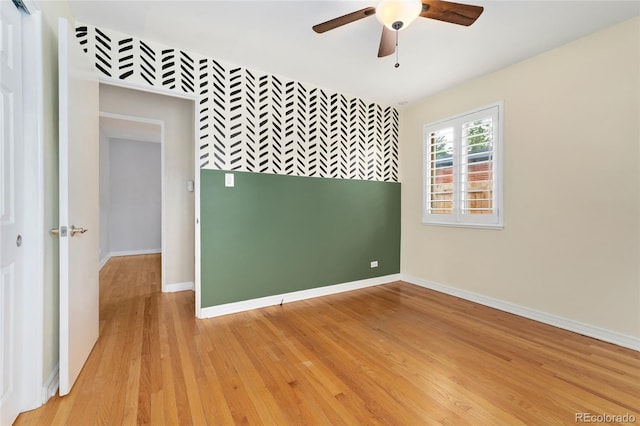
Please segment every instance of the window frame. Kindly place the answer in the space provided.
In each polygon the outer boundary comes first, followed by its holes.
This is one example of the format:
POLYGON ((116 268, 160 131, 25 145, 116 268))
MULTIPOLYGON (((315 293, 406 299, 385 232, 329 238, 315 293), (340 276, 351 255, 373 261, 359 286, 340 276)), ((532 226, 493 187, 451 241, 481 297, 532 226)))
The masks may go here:
POLYGON ((422 223, 426 225, 503 229, 504 225, 503 184, 504 167, 503 162, 504 102, 500 101, 424 125, 423 130, 423 150, 422 223), (478 120, 489 116, 492 118, 493 144, 493 214, 462 214, 461 202, 462 198, 460 194, 462 186, 460 169, 463 156, 459 154, 462 146, 461 132, 463 124, 478 120), (442 130, 453 127, 453 193, 454 205, 452 214, 429 213, 430 191, 431 186, 430 135, 438 130, 442 130))

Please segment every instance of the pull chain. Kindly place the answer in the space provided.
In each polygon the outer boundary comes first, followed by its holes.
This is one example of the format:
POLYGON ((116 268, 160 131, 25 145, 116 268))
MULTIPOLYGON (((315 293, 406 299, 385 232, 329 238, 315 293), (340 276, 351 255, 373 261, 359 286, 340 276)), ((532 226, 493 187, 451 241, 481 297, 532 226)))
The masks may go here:
POLYGON ((400 66, 399 61, 399 55, 398 50, 399 52, 398 43, 398 37, 399 31, 397 30, 395 31, 396 35, 396 47, 395 51, 396 55, 396 62, 394 66, 396 68, 398 68, 400 66))
POLYGON ((399 30, 403 27, 404 23, 402 21, 398 20, 392 24, 392 27, 396 34, 395 33, 396 39, 395 45, 396 61, 394 67, 397 68, 400 66, 399 61, 398 44, 399 30))

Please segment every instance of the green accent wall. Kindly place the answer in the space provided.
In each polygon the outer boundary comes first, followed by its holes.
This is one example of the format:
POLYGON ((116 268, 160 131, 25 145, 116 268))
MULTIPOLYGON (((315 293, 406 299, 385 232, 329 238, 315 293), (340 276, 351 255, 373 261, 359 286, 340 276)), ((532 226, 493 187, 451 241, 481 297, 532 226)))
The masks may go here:
POLYGON ((214 170, 201 170, 201 305, 206 307, 399 273, 400 269, 400 183, 304 177, 214 170), (235 187, 225 187, 225 173, 234 173, 235 187), (378 260, 379 268, 369 268, 372 260, 378 260))

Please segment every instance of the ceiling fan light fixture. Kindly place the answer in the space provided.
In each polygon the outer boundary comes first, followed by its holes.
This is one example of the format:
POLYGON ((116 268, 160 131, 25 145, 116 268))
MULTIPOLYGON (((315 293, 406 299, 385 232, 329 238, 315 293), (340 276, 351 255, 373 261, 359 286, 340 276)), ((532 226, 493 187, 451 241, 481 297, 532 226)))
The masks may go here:
POLYGON ((392 31, 398 31, 405 28, 419 16, 422 10, 422 4, 421 0, 381 0, 376 7, 376 16, 379 22, 392 31))

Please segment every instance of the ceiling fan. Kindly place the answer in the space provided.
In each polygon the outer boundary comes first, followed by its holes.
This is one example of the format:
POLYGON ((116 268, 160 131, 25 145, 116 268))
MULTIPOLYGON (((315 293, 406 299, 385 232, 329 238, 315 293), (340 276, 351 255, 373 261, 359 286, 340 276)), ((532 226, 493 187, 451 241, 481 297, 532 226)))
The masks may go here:
POLYGON ((483 11, 484 7, 439 0, 381 0, 376 7, 367 7, 313 26, 312 29, 317 33, 323 33, 349 23, 374 15, 384 25, 380 42, 378 57, 384 57, 392 54, 396 51, 398 31, 405 29, 418 16, 466 26, 473 24, 483 11))

